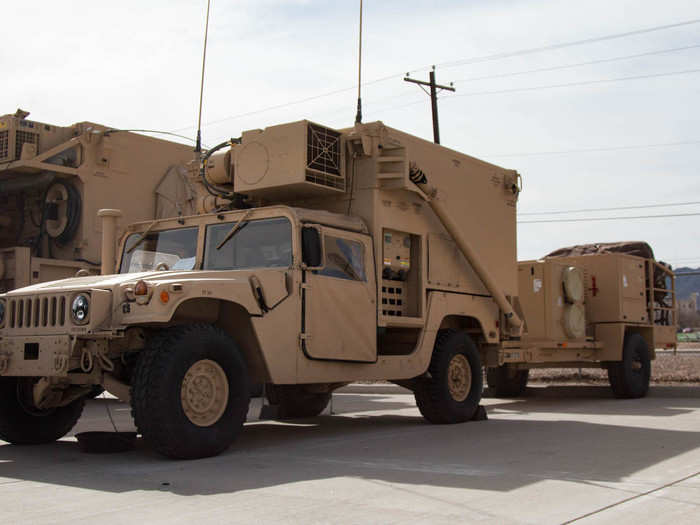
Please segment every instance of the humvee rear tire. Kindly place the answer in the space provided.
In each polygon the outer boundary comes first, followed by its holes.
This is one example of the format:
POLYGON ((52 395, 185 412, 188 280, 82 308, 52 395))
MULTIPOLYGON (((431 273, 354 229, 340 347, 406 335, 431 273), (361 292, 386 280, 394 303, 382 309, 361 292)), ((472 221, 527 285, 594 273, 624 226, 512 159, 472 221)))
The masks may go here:
POLYGON ((132 381, 132 413, 138 430, 157 452, 172 458, 193 459, 217 455, 230 446, 240 433, 246 418, 249 404, 249 385, 245 361, 235 342, 224 332, 212 326, 199 324, 170 328, 157 334, 138 358, 132 381))
POLYGON ((529 376, 529 369, 519 370, 511 366, 503 365, 503 366, 488 368, 486 376, 488 386, 492 393, 499 397, 516 397, 522 395, 526 389, 529 376))
POLYGON ((414 392, 417 405, 423 417, 431 423, 442 424, 458 423, 471 420, 479 407, 483 388, 481 361, 477 348, 468 334, 451 329, 439 331, 434 348, 428 372, 429 377, 422 379, 418 384, 414 392))
POLYGON ((0 439, 18 445, 44 444, 56 441, 67 434, 75 425, 81 416, 84 406, 84 399, 78 399, 65 406, 42 410, 33 407, 33 401, 31 397, 31 388, 23 388, 31 386, 29 378, 5 377, 0 379, 0 439))
POLYGON ((327 406, 331 398, 331 393, 315 393, 304 390, 303 385, 274 385, 274 395, 272 395, 270 401, 278 406, 277 418, 284 419, 315 417, 322 413, 327 406))
POLYGON ((610 363, 608 367, 608 375, 611 387, 615 396, 619 398, 642 398, 648 393, 651 373, 651 361, 648 346, 644 338, 640 334, 634 333, 626 335, 623 350, 622 361, 610 363))

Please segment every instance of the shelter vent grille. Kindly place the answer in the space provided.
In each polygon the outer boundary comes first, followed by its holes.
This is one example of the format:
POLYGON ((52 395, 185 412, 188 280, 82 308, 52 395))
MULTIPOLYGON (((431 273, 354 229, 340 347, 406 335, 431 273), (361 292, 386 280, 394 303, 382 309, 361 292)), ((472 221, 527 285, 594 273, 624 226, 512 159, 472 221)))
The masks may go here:
POLYGON ((5 130, 0 132, 0 160, 7 158, 9 154, 9 130, 5 130))
POLYGON ((405 283, 401 281, 390 280, 384 279, 382 282, 382 293, 381 297, 382 307, 382 315, 387 316, 404 316, 406 309, 406 302, 405 283))
POLYGON ((39 150, 39 135, 36 133, 18 130, 16 131, 15 146, 15 159, 20 159, 23 145, 27 143, 36 145, 37 153, 39 150))
POLYGON ((307 150, 306 181, 341 190, 345 190, 345 182, 342 174, 341 133, 331 129, 309 123, 307 130, 307 150))

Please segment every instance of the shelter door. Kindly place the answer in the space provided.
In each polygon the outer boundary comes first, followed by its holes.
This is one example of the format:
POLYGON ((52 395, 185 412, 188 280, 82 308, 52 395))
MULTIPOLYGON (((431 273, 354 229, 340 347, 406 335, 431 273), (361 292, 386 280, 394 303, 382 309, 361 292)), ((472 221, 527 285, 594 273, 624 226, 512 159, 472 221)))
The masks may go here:
POLYGON ((375 362, 377 357, 376 336, 376 291, 371 238, 369 236, 330 228, 322 228, 322 241, 324 248, 324 264, 321 269, 305 271, 303 310, 302 343, 306 356, 312 359, 364 362, 375 362))

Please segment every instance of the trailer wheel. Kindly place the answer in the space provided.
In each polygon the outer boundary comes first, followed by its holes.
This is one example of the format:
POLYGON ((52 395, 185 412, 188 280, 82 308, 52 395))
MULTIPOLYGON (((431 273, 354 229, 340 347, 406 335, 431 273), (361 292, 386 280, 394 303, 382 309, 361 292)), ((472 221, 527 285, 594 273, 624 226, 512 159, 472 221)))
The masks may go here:
POLYGON ((414 392, 416 403, 423 417, 431 423, 440 424, 460 423, 472 419, 479 406, 483 388, 483 382, 480 356, 474 342, 466 333, 450 329, 439 331, 428 370, 429 376, 420 382, 414 392))
POLYGON ((499 367, 487 368, 487 383, 491 391, 498 397, 516 397, 521 395, 525 392, 529 376, 529 369, 520 370, 510 366, 504 365, 499 367))
POLYGON ((33 405, 32 388, 33 384, 30 378, 5 377, 0 379, 0 439, 18 445, 43 444, 55 441, 67 434, 75 425, 81 416, 84 406, 84 399, 78 399, 65 406, 48 409, 38 409, 33 405))
POLYGON ((245 362, 235 342, 221 330, 209 325, 190 325, 167 329, 155 336, 138 358, 132 381, 132 413, 138 430, 159 453, 172 458, 193 459, 217 455, 230 446, 240 433, 246 418, 249 402, 249 386, 245 362))
POLYGON ((280 419, 286 419, 312 417, 318 416, 327 406, 331 398, 331 393, 319 393, 309 392, 304 389, 302 385, 274 385, 274 390, 269 396, 271 403, 278 405, 277 417, 280 419))
POLYGON ((615 396, 619 398, 642 398, 648 393, 651 371, 651 362, 647 343, 640 334, 634 333, 627 336, 624 343, 622 361, 611 363, 608 368, 608 375, 611 387, 615 396))

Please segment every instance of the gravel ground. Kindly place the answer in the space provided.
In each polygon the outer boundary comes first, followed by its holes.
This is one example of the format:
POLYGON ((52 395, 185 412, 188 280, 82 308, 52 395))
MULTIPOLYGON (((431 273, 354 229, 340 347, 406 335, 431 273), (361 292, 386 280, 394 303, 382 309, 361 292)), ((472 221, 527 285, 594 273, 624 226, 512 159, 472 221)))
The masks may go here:
MULTIPOLYGON (((696 352, 700 349, 700 343, 681 343, 676 354, 669 352, 657 353, 657 357, 652 363, 652 384, 667 384, 700 385, 700 353, 696 352)), ((531 369, 530 374, 530 381, 534 383, 575 383, 608 384, 607 371, 600 369, 531 369)))

